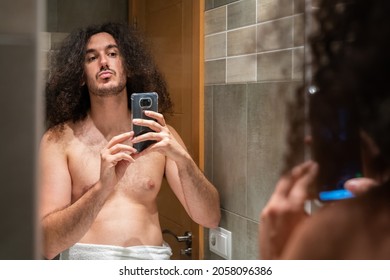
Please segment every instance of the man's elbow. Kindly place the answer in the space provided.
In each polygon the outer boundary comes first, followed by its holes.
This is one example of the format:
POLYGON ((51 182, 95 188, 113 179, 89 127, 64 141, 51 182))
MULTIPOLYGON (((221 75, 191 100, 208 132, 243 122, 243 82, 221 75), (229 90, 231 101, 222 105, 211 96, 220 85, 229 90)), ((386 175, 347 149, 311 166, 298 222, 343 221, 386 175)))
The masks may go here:
POLYGON ((216 212, 212 215, 209 215, 207 220, 204 220, 203 223, 199 223, 204 227, 209 228, 217 228, 219 225, 221 218, 221 213, 219 208, 218 211, 214 211, 216 212))
POLYGON ((57 256, 58 256, 59 253, 57 252, 51 251, 47 249, 44 249, 42 253, 44 258, 48 260, 52 260, 53 259, 57 256))
POLYGON ((49 238, 47 232, 46 235, 44 233, 44 237, 42 241, 41 253, 44 258, 49 260, 53 259, 59 255, 61 251, 60 252, 61 249, 57 246, 57 242, 52 238, 49 238))

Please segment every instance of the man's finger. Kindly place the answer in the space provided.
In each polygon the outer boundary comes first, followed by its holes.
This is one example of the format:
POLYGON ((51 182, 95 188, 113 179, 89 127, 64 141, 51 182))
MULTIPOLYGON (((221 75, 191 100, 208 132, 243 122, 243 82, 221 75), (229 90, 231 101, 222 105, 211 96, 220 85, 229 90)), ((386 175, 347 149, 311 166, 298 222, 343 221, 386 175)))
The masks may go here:
POLYGON ((378 186, 378 183, 374 180, 370 178, 354 178, 345 182, 344 187, 351 192, 356 195, 360 195, 365 193, 370 189, 374 187, 378 186))

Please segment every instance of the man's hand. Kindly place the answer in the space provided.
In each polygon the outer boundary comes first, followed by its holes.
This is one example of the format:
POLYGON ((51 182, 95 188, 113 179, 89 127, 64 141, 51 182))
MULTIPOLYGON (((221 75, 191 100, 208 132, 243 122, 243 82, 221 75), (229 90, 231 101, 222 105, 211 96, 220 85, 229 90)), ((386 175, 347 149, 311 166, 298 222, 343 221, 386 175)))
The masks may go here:
POLYGON ((308 217, 304 209, 304 202, 308 199, 309 187, 313 184, 318 171, 318 165, 312 161, 308 161, 293 168, 292 171, 282 177, 277 184, 275 190, 266 206, 261 213, 259 229, 260 233, 260 254, 263 259, 278 259, 281 255, 288 239, 298 224, 308 217))
POLYGON ((356 195, 360 195, 365 193, 370 190, 370 189, 379 185, 376 181, 370 178, 354 178, 345 182, 344 187, 351 192, 356 195))
MULTIPOLYGON (((280 258, 287 242, 292 233, 300 223, 309 217, 304 210, 304 204, 305 200, 310 199, 309 194, 309 189, 313 184, 318 172, 318 164, 308 161, 293 168, 291 172, 285 175, 279 180, 273 193, 268 203, 264 208, 261 214, 259 227, 260 235, 260 251, 262 259, 276 259, 280 258)), ((370 189, 378 185, 375 180, 368 178, 355 178, 348 180, 345 184, 345 188, 349 190, 356 195, 360 195, 365 193, 370 189)))
POLYGON ((160 153, 175 161, 185 152, 186 152, 184 147, 178 143, 174 136, 169 129, 162 114, 151 111, 145 111, 145 115, 152 118, 156 120, 137 119, 133 119, 133 124, 148 127, 154 131, 143 134, 133 138, 132 142, 133 144, 149 140, 157 141, 139 154, 140 155, 150 152, 155 151, 160 153))
POLYGON ((129 164, 133 163, 135 161, 131 155, 137 152, 135 148, 130 145, 125 143, 127 141, 132 140, 135 132, 128 132, 116 136, 111 139, 106 146, 101 152, 100 182, 105 188, 109 188, 113 189, 121 178, 122 178, 129 164))

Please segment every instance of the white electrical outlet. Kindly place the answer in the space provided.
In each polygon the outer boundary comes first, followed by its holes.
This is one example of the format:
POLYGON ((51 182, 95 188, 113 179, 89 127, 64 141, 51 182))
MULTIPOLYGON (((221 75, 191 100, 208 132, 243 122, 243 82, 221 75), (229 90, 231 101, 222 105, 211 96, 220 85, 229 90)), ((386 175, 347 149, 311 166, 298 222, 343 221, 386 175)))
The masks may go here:
POLYGON ((209 247, 211 251, 222 257, 226 259, 231 259, 232 247, 232 236, 231 232, 219 227, 218 228, 212 229, 209 230, 209 247))

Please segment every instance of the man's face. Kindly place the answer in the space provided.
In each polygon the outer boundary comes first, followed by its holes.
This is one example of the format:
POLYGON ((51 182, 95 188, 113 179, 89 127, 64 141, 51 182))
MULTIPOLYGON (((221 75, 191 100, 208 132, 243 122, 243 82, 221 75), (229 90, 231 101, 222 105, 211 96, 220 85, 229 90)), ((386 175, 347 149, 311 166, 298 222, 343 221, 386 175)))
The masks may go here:
POLYGON ((86 82, 89 92, 97 96, 111 96, 120 94, 126 88, 126 74, 123 66, 122 57, 115 40, 110 34, 104 32, 98 33, 90 37, 86 47, 86 53, 84 63, 85 82, 86 82))

